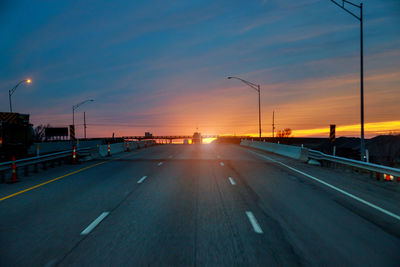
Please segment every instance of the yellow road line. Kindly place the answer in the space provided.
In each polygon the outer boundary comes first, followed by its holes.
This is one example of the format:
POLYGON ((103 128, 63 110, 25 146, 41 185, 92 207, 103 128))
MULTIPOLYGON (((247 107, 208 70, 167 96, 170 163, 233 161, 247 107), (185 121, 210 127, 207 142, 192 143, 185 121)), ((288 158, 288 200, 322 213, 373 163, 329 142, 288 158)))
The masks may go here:
MULTIPOLYGON (((50 180, 34 186, 20 191, 9 195, 2 198, 0 198, 0 202, 12 197, 16 196, 23 193, 34 189, 45 185, 50 183, 61 179, 72 175, 83 171, 100 165, 105 163, 111 161, 123 158, 123 157, 132 156, 130 155, 126 155, 124 156, 110 160, 105 161, 91 165, 89 166, 75 171, 56 178, 50 180)), ((133 154, 137 154, 139 152, 137 152, 133 154)))
POLYGON ((83 168, 73 172, 67 174, 53 179, 42 183, 29 188, 23 190, 1 198, 0 197, 0 202, 12 197, 16 196, 25 192, 29 191, 47 184, 58 180, 69 176, 80 172, 96 166, 106 163, 108 161, 104 161, 104 162, 97 163, 93 165, 83 168))

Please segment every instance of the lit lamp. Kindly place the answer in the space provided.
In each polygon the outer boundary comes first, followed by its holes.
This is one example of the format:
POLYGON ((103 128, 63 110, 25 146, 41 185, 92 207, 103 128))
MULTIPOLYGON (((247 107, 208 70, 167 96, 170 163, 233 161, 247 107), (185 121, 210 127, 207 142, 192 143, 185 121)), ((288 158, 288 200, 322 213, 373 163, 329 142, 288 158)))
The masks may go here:
POLYGON ((12 106, 11 97, 12 95, 15 91, 17 87, 21 84, 25 82, 29 84, 32 82, 30 78, 23 80, 18 83, 10 90, 9 91, 9 98, 10 112, 12 112, 12 106))

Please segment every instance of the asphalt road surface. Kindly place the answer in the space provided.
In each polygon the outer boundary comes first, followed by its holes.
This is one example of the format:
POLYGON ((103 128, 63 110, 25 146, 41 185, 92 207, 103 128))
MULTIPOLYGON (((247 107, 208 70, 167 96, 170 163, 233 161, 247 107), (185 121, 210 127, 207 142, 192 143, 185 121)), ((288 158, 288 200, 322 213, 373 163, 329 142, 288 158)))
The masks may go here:
POLYGON ((309 165, 274 155, 233 145, 164 145, 116 155, 110 158, 73 165, 66 165, 38 173, 12 185, 0 184, 0 266, 283 266, 400 266, 400 223, 399 192, 386 186, 381 186, 348 173, 309 165), (30 187, 30 190, 8 197, 30 187), (62 177, 46 184, 41 183, 62 177))

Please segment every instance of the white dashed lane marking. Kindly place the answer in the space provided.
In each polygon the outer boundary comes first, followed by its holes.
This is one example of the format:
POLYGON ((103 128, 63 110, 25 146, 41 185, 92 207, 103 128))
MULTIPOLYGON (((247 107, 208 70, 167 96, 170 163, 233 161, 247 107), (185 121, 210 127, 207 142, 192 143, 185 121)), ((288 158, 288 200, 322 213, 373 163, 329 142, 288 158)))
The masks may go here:
POLYGON ((228 178, 232 185, 236 185, 236 184, 232 177, 228 177, 228 178))
POLYGON ((139 184, 143 182, 147 177, 148 176, 143 176, 137 183, 139 184))
POLYGON ((221 164, 219 165, 224 166, 224 163, 222 162, 219 163, 221 164))
POLYGON ((81 235, 86 235, 90 233, 105 217, 109 215, 109 212, 104 212, 96 219, 85 229, 81 232, 81 235))
POLYGON ((252 226, 254 231, 259 234, 263 234, 263 232, 255 217, 251 211, 246 211, 246 214, 252 226))

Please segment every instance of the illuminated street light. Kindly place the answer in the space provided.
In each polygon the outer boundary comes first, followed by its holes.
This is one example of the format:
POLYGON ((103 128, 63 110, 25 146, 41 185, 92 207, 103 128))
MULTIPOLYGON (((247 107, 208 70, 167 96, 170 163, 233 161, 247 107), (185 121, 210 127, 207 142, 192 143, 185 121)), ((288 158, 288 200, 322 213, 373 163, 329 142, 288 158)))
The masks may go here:
POLYGON ((9 91, 9 98, 10 112, 12 112, 12 104, 11 97, 12 95, 15 91, 17 87, 21 84, 25 82, 29 84, 32 82, 31 79, 28 78, 28 79, 23 80, 18 83, 10 90, 9 91))
POLYGON ((73 126, 75 129, 74 120, 74 115, 75 109, 76 109, 80 106, 88 102, 93 102, 94 100, 92 99, 88 99, 90 100, 86 100, 79 103, 73 106, 72 107, 72 111, 73 111, 72 113, 73 117, 72 115, 73 122, 73 126))
POLYGON ((236 79, 244 83, 250 87, 258 92, 258 96, 259 112, 259 136, 261 139, 261 114, 260 97, 260 85, 255 84, 240 78, 236 77, 227 77, 227 79, 236 79))

